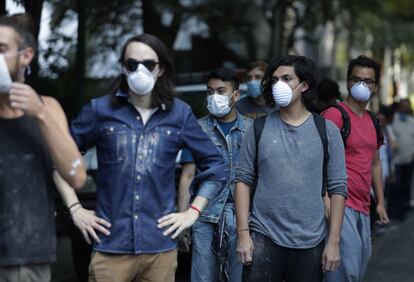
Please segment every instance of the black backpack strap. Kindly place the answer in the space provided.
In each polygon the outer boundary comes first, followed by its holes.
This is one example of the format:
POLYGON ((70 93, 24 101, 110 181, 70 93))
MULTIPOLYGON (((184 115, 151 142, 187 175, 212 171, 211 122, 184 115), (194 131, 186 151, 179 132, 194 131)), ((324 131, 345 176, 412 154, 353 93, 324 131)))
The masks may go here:
POLYGON ((256 177, 257 179, 258 175, 258 153, 259 143, 266 120, 266 116, 256 118, 253 122, 254 130, 255 144, 256 150, 255 155, 254 169, 256 177))
POLYGON ((262 116, 257 118, 253 121, 253 126, 255 141, 255 150, 256 148, 255 155, 254 165, 255 181, 255 182, 252 188, 251 186, 250 206, 250 210, 251 209, 256 188, 258 176, 258 157, 259 143, 265 123, 266 119, 266 116, 262 116))
POLYGON ((380 121, 379 121, 374 113, 368 110, 367 111, 370 116, 372 120, 376 131, 377 141, 377 147, 380 147, 383 143, 384 145, 384 137, 383 132, 380 121))
POLYGON ((350 119, 349 115, 343 107, 338 104, 335 104, 330 107, 333 107, 339 110, 341 114, 343 123, 343 125, 340 131, 343 141, 345 148, 346 146, 346 141, 349 135, 351 130, 351 126, 350 119))
POLYGON ((323 147, 323 169, 322 194, 321 192, 322 197, 324 197, 326 193, 327 187, 327 166, 329 161, 328 140, 326 126, 326 120, 321 116, 315 113, 312 113, 314 122, 320 137, 323 147))

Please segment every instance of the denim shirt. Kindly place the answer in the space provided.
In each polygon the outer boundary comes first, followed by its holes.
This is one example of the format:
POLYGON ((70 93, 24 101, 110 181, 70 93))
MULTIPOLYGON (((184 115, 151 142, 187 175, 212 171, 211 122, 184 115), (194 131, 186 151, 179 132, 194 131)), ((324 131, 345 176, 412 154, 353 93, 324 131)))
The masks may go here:
MULTIPOLYGON (((166 229, 157 229, 157 220, 163 216, 176 211, 175 162, 178 151, 184 147, 190 150, 202 172, 195 180, 196 194, 212 200, 223 188, 225 177, 225 163, 214 145, 199 125, 189 106, 176 98, 170 108, 162 107, 156 110, 144 126, 138 112, 132 104, 126 103, 115 106, 111 104, 111 96, 105 96, 93 100, 83 108, 80 114, 71 124, 71 132, 80 150, 84 151, 96 145, 97 152, 98 170, 97 174, 96 215, 112 223, 109 236, 100 235, 101 243, 95 243, 94 250, 103 252, 136 254, 165 252, 176 248, 176 240, 161 235, 166 229)), ((118 94, 126 100, 127 95, 118 94)))
MULTIPOLYGON (((199 219, 200 221, 216 223, 218 222, 228 198, 230 191, 234 198, 234 190, 235 184, 234 180, 239 159, 239 152, 241 145, 242 139, 248 127, 252 126, 252 120, 244 116, 237 112, 237 118, 235 126, 230 131, 226 137, 218 124, 216 119, 213 116, 209 115, 199 119, 199 123, 203 129, 211 139, 224 159, 227 169, 227 179, 225 187, 220 193, 219 195, 209 202, 208 206, 203 210, 199 219)), ((181 161, 191 162, 193 160, 185 160, 181 159, 181 161)))

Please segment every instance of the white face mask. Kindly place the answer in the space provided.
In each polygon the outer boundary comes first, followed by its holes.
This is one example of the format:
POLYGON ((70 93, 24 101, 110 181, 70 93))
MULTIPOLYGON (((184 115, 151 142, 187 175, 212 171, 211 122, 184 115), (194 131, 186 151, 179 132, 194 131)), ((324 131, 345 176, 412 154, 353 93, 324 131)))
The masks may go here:
POLYGON ((134 94, 142 96, 147 95, 153 90, 155 83, 155 79, 153 74, 145 67, 141 64, 139 64, 137 70, 134 72, 128 74, 125 70, 125 73, 127 77, 127 82, 130 89, 134 94))
POLYGON ((293 97, 293 92, 303 83, 300 83, 293 91, 288 84, 280 80, 272 87, 272 94, 275 101, 279 106, 283 107, 287 107, 291 102, 293 97))
POLYGON ((231 96, 230 97, 228 96, 216 94, 212 94, 212 95, 207 96, 207 104, 208 102, 207 108, 210 114, 216 117, 221 117, 225 116, 230 112, 231 108, 229 104, 231 96))
POLYGON ((9 70, 8 69, 7 64, 6 62, 3 54, 0 54, 0 93, 8 93, 10 89, 12 81, 9 70))
POLYGON ((366 84, 362 82, 361 82, 353 85, 351 89, 351 96, 356 100, 360 102, 364 102, 368 101, 371 95, 371 91, 370 90, 366 84))

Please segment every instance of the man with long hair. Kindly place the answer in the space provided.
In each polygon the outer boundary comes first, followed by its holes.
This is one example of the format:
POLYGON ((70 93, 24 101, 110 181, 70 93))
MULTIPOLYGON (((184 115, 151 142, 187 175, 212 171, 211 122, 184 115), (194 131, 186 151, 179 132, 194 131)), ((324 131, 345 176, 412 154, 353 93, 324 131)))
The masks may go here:
MULTIPOLYGON (((122 48, 120 60, 122 73, 110 94, 93 100, 83 108, 80 114, 71 124, 71 131, 79 148, 82 152, 96 145, 98 165, 96 214, 100 218, 94 218, 81 228, 84 234, 93 234, 98 231, 89 271, 89 281, 152 281, 157 282, 174 280, 177 261, 176 239, 181 232, 195 223, 201 212, 210 200, 220 193, 226 178, 223 160, 212 142, 199 125, 189 106, 174 97, 173 66, 171 58, 165 45, 156 37, 148 34, 144 34, 129 38, 122 48), (189 149, 201 172, 194 180, 194 200, 188 209, 176 213, 175 164, 177 153, 184 147, 189 149)), ((76 202, 76 196, 72 194, 67 202, 68 206, 76 202)))

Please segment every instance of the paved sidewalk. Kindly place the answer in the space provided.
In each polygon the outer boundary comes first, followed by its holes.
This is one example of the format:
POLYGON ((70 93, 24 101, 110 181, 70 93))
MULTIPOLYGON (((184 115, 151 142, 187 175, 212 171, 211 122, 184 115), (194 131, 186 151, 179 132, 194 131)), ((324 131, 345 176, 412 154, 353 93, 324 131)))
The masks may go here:
MULTIPOLYGON (((370 262, 364 282, 410 282, 414 281, 414 212, 411 212, 405 222, 396 224, 391 224, 386 233, 380 236, 374 236, 373 241, 373 256, 370 262)), ((66 236, 58 236, 58 262, 53 265, 52 272, 52 282, 77 282, 76 276, 74 270, 70 250, 70 239, 66 236)), ((182 267, 177 276, 177 282, 185 282, 189 281, 189 265, 182 267)), ((190 264, 188 260, 184 264, 190 264)))
POLYGON ((374 236, 372 246, 373 244, 373 253, 364 282, 410 282, 414 281, 414 212, 411 212, 403 223, 391 223, 386 233, 380 236, 374 236))

